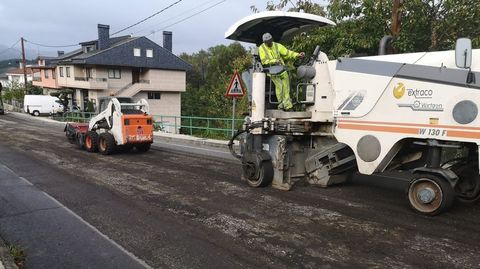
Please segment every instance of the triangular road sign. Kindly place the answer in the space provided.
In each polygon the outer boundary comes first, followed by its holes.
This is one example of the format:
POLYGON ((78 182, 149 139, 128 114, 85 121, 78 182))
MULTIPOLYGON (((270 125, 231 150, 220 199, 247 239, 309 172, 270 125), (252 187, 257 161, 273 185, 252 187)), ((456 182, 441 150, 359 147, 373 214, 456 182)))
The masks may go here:
POLYGON ((230 81, 229 85, 225 94, 226 97, 242 97, 246 94, 245 93, 243 89, 243 85, 238 72, 236 70, 230 81))

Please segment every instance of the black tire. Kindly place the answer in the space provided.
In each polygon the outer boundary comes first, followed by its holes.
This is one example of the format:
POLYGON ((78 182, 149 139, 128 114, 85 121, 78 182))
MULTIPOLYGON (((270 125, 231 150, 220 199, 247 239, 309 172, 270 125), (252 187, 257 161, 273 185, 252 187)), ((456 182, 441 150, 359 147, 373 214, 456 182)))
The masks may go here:
POLYGON ((135 145, 136 151, 142 153, 149 151, 151 147, 151 144, 149 143, 144 143, 146 144, 141 144, 135 145))
POLYGON ((261 187, 265 187, 271 184, 273 177, 273 166, 271 161, 263 161, 258 168, 256 165, 251 163, 243 165, 243 172, 249 186, 256 188, 261 187))
POLYGON ((416 174, 414 180, 411 181, 407 192, 407 198, 412 209, 417 212, 425 215, 434 216, 446 211, 453 205, 456 195, 453 188, 447 180, 436 175, 428 174, 416 174))
POLYGON ((133 150, 134 146, 135 145, 130 144, 126 144, 126 145, 121 146, 121 148, 120 148, 122 152, 131 152, 133 150))
POLYGON ((85 149, 89 152, 97 152, 98 150, 98 134, 94 131, 88 131, 85 136, 85 149))
POLYGON ((465 204, 474 204, 480 200, 480 176, 478 173, 478 164, 474 163, 467 163, 469 164, 463 165, 454 171, 459 178, 458 182, 456 184, 454 189, 456 193, 458 201, 465 204))
POLYGON ((116 146, 115 139, 112 134, 108 133, 101 133, 98 139, 98 150, 101 154, 105 155, 109 155, 114 153, 116 150, 116 146))
POLYGON ((69 135, 67 132, 67 139, 70 144, 75 144, 76 142, 76 136, 74 135, 69 135))
POLYGON ((40 112, 36 110, 34 111, 33 111, 32 115, 37 117, 40 116, 40 112))
POLYGON ((80 133, 77 133, 76 136, 76 145, 81 149, 85 149, 85 138, 84 140, 85 135, 80 133))

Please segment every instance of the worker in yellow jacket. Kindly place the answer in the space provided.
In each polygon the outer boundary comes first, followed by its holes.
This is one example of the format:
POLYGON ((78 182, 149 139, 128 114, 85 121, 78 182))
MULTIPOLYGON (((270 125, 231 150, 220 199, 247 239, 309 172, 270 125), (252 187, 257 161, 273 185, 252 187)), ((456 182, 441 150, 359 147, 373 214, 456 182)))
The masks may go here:
MULTIPOLYGON (((306 55, 303 52, 299 53, 289 50, 281 44, 273 42, 273 36, 269 33, 265 33, 262 37, 263 42, 259 49, 259 55, 263 66, 281 65, 285 65, 285 62, 291 60, 298 58, 302 58, 306 55)), ((276 90, 276 96, 279 103, 278 108, 283 110, 288 111, 292 110, 293 106, 290 96, 290 84, 288 72, 286 70, 279 74, 273 75, 269 75, 275 86, 276 90)))

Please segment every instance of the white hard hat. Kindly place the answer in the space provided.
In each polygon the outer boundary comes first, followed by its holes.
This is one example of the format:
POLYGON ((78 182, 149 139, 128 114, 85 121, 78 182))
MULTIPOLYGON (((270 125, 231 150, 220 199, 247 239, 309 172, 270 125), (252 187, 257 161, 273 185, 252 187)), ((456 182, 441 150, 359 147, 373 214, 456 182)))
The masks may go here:
POLYGON ((272 36, 270 33, 264 33, 262 37, 263 42, 266 42, 272 40, 273 37, 272 36))

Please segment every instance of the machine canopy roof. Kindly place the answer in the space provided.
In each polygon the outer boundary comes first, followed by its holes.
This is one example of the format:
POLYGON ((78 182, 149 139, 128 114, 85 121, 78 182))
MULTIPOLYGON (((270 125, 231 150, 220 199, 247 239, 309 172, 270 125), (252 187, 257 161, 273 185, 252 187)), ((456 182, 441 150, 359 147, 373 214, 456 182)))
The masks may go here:
POLYGON ((255 43, 258 45, 262 43, 262 35, 267 32, 271 33, 275 41, 280 41, 290 38, 296 34, 307 31, 315 27, 321 27, 331 25, 335 25, 335 23, 323 17, 317 15, 295 12, 273 11, 264 12, 253 14, 238 21, 228 29, 224 38, 233 40, 251 43, 255 43))

